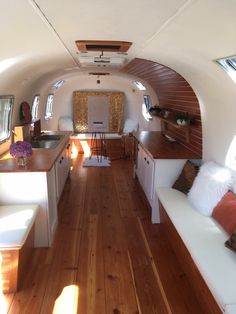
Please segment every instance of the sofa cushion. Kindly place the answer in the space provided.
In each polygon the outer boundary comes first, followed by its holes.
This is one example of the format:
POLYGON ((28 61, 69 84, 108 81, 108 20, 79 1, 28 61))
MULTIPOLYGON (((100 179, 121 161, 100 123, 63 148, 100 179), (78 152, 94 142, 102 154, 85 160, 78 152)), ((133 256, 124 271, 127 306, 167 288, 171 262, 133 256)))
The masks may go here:
POLYGON ((236 229, 236 196, 233 192, 229 191, 223 197, 213 210, 212 217, 224 228, 227 233, 231 235, 236 229))
POLYGON ((206 163, 201 166, 199 171, 190 190, 188 194, 188 198, 193 207, 197 210, 202 214, 206 216, 211 216, 213 209, 230 188, 232 187, 233 179, 231 172, 226 168, 222 167, 211 161, 206 163))
POLYGON ((225 246, 230 249, 236 252, 236 229, 231 235, 229 239, 225 242, 225 246))
POLYGON ((183 168, 181 173, 175 182, 173 186, 173 188, 178 190, 186 194, 187 194, 192 186, 192 185, 197 174, 199 169, 199 167, 195 165, 191 162, 188 160, 185 164, 183 168))
POLYGON ((227 305, 225 310, 225 314, 235 314, 236 312, 236 304, 229 304, 231 305, 227 305))
POLYGON ((227 233, 216 223, 212 217, 206 217, 202 215, 193 208, 185 194, 171 188, 167 188, 159 187, 157 191, 158 196, 168 215, 192 257, 202 276, 205 280, 208 286, 221 308, 225 309, 226 305, 236 303, 236 291, 235 287, 236 277, 236 254, 225 247, 224 244, 228 237, 227 233))
POLYGON ((0 248, 19 248, 23 246, 26 239, 28 235, 35 220, 38 208, 38 205, 32 205, 26 204, 28 205, 8 205, 0 206, 0 248))

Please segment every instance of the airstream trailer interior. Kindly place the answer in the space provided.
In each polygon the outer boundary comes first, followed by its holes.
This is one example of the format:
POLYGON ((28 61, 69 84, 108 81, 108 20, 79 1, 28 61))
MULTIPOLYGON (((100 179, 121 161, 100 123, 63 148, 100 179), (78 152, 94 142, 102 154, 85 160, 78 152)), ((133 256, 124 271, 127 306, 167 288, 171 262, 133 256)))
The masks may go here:
POLYGON ((184 314, 217 313, 236 314, 236 125, 236 80, 235 1, 205 0, 121 0, 116 2, 104 0, 83 1, 9 0, 0 2, 1 15, 0 84, 0 313, 135 314, 184 314))

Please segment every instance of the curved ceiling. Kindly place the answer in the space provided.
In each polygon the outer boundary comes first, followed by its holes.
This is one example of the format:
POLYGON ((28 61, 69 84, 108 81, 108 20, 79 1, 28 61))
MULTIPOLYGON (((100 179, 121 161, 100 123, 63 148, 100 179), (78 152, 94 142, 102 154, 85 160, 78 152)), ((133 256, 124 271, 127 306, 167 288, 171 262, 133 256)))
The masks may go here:
POLYGON ((65 1, 51 0, 26 0, 20 1, 11 0, 0 2, 1 15, 1 24, 8 27, 1 27, 0 34, 1 41, 0 62, 0 72, 7 75, 0 77, 0 87, 2 91, 11 85, 23 83, 27 85, 48 74, 60 74, 71 69, 83 71, 78 57, 81 53, 77 49, 75 41, 81 39, 132 41, 133 45, 125 58, 127 63, 135 57, 139 57, 159 62, 175 69, 180 73, 188 75, 187 68, 199 70, 191 60, 205 60, 212 63, 212 59, 234 53, 232 43, 235 43, 233 30, 235 25, 234 15, 236 4, 234 0, 223 2, 219 0, 150 0, 146 1, 134 0, 121 0, 116 2, 107 0, 80 1, 70 0, 65 1))

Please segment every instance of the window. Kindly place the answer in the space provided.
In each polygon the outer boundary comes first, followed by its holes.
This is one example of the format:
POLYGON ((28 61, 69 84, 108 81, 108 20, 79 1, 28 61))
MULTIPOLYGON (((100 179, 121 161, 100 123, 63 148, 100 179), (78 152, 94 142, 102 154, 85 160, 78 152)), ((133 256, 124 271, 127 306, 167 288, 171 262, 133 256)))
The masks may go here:
POLYGON ((152 120, 152 116, 150 115, 149 111, 151 107, 151 99, 149 95, 144 95, 144 102, 142 106, 142 110, 143 118, 144 116, 145 120, 149 121, 152 120))
POLYGON ((31 112, 32 118, 32 120, 37 120, 38 110, 40 98, 40 95, 35 95, 33 100, 31 112))
POLYGON ((63 84, 65 82, 63 80, 59 80, 55 82, 52 87, 53 90, 59 89, 63 84))
POLYGON ((216 60, 216 61, 227 73, 236 84, 236 56, 230 56, 232 57, 223 58, 216 60))
POLYGON ((140 90, 146 90, 145 86, 140 82, 138 81, 134 81, 133 84, 140 90))
POLYGON ((148 113, 151 107, 151 99, 149 95, 144 95, 144 101, 146 108, 146 109, 148 113))
POLYGON ((54 94, 49 94, 47 98, 46 108, 45 115, 45 120, 52 119, 53 109, 52 111, 53 107, 53 102, 54 94))
POLYGON ((13 105, 14 97, 12 96, 0 96, 0 141, 1 143, 5 141, 10 137, 11 133, 11 120, 13 105))

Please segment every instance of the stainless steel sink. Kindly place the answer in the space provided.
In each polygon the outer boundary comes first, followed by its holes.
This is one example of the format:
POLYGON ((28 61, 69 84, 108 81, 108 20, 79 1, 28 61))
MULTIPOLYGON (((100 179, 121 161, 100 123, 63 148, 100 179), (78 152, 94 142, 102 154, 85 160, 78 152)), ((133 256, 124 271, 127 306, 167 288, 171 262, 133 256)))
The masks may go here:
POLYGON ((59 143, 63 137, 63 135, 49 134, 44 134, 38 137, 37 138, 37 139, 32 142, 32 148, 43 148, 52 149, 56 148, 59 143))
POLYGON ((49 134, 44 134, 40 135, 37 139, 37 141, 58 141, 62 139, 63 137, 63 135, 49 134))

